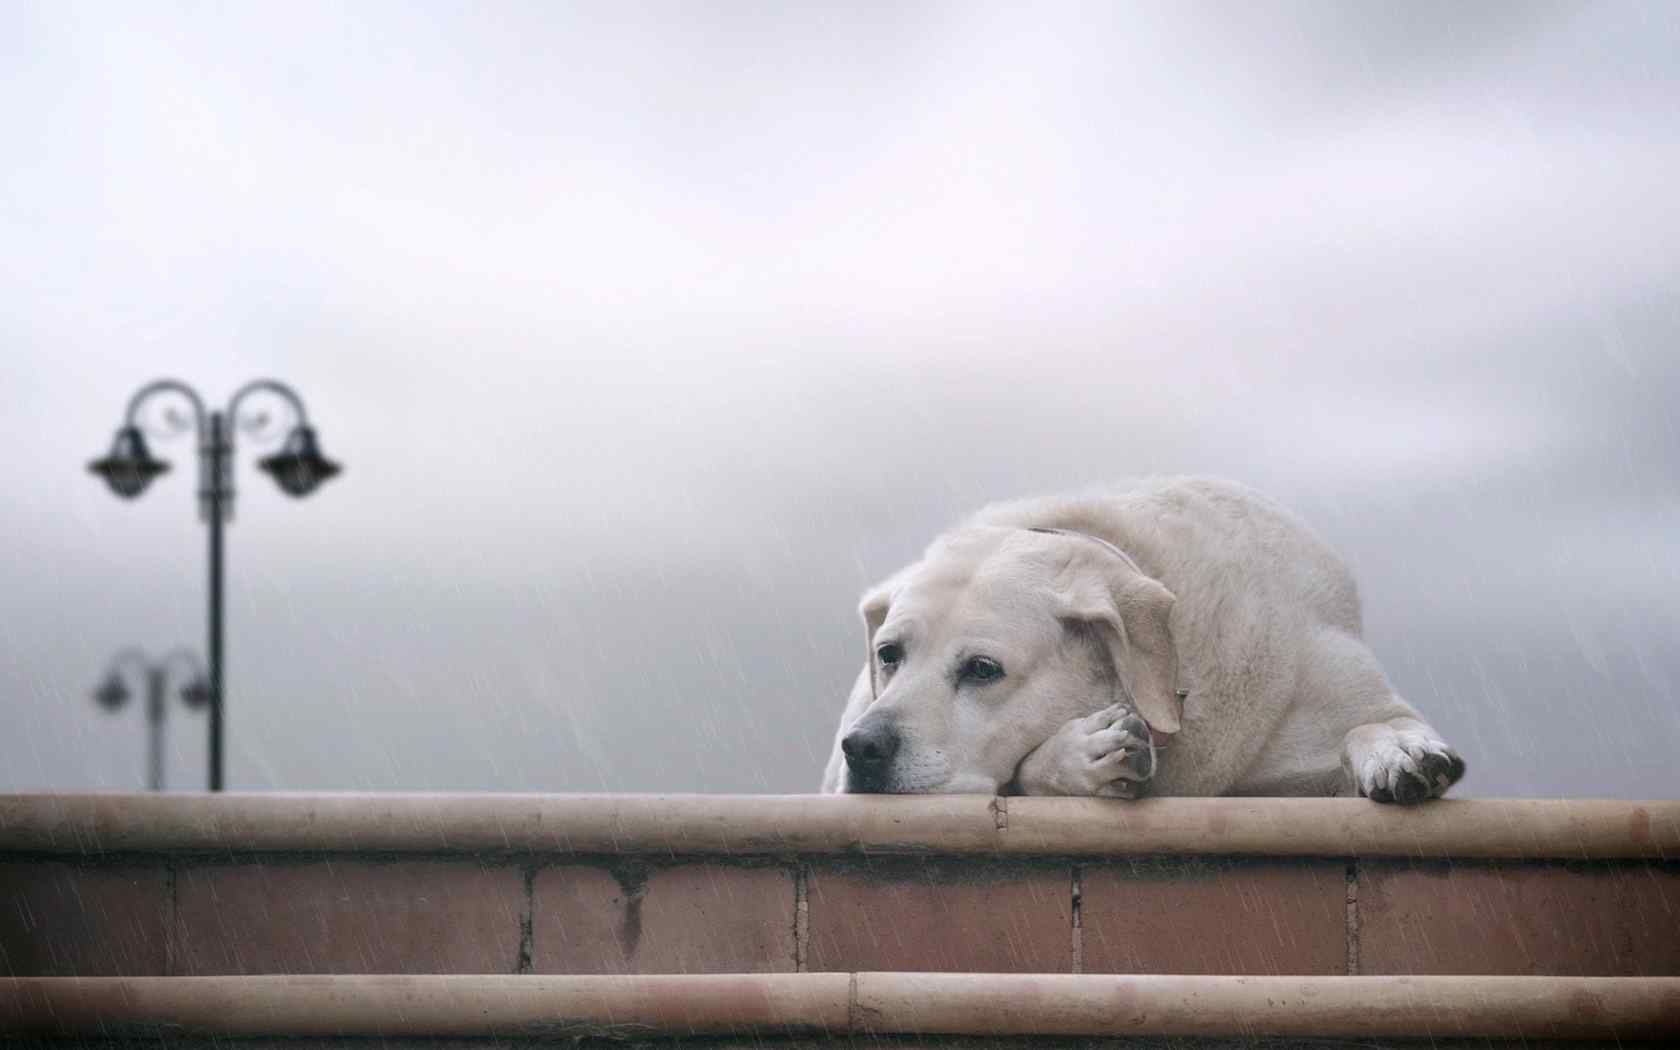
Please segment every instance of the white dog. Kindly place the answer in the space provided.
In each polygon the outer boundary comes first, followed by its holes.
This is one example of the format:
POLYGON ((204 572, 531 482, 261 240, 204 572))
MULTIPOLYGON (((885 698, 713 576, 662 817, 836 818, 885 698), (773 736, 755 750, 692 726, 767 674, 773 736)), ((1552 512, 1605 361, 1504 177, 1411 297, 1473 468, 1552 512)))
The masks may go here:
POLYGON ((1362 637, 1357 585, 1343 562, 1301 522, 1257 493, 1228 481, 1174 478, 1078 495, 995 504, 935 541, 922 558, 866 594, 860 604, 869 655, 846 706, 823 782, 824 792, 957 793, 1134 797, 1146 785, 1154 795, 1360 795, 1380 801, 1415 802, 1443 794, 1465 771, 1462 760, 1392 687, 1362 637))

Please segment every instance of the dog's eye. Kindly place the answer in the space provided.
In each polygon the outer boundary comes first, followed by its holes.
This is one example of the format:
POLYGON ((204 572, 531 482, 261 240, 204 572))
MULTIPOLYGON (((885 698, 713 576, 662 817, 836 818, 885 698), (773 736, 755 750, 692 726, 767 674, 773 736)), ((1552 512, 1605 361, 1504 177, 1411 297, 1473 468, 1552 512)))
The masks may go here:
POLYGON ((886 643, 877 648, 877 657, 882 665, 889 668, 893 667, 901 662, 903 655, 902 647, 896 643, 886 643))
POLYGON ((978 656, 972 658, 965 663, 962 669, 962 677, 969 680, 983 683, 997 680, 1004 676, 1004 670, 998 662, 988 657, 978 656))

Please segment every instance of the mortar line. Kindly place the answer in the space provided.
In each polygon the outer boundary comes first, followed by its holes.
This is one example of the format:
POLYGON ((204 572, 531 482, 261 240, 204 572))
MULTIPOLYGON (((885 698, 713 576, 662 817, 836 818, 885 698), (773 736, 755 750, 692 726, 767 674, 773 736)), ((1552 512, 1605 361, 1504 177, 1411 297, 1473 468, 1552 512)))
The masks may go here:
POLYGON ((848 1034, 856 1034, 858 1030, 857 1016, 858 1012, 858 972, 854 971, 849 974, 848 1008, 847 1029, 848 1034))
POLYGON ((1071 867, 1071 973, 1078 974, 1083 972, 1082 888, 1082 873, 1079 865, 1074 863, 1071 867))
POLYGON ((795 954, 796 972, 804 972, 808 971, 809 930, 808 877, 806 864, 796 861, 794 875, 795 906, 794 925, 795 954))
POLYGON ((1359 859, 1355 857, 1348 860, 1345 873, 1345 937, 1346 971, 1349 976, 1357 976, 1360 972, 1360 949, 1358 899, 1359 877, 1359 859))
POLYGON ((522 865, 523 891, 522 914, 519 920, 519 945, 516 963, 516 974, 530 974, 533 968, 534 934, 534 881, 537 867, 535 863, 522 865))

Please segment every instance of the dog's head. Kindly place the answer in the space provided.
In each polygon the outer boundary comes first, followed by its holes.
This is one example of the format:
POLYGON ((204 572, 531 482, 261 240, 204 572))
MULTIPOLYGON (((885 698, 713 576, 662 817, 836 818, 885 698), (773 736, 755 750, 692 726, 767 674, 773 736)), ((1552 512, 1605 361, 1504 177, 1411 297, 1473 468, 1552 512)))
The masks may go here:
POLYGON ((946 534, 918 561, 864 596, 861 605, 875 699, 841 741, 847 764, 846 791, 877 793, 999 793, 1013 778, 1022 759, 1064 722, 1126 698, 1158 734, 1177 731, 1181 704, 1175 691, 1177 660, 1169 620, 1175 596, 1116 549, 1087 535, 977 526, 946 534))

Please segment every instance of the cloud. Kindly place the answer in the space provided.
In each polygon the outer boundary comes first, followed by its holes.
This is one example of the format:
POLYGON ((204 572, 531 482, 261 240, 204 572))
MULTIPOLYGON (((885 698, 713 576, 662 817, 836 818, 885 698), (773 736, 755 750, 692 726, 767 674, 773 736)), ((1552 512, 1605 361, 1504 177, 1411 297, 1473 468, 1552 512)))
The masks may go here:
MULTIPOLYGON (((260 373, 295 382, 345 478, 296 505, 243 464, 231 552, 235 784, 313 786, 805 790, 853 667, 856 594, 980 502, 1136 474, 1193 471, 1238 475, 1297 507, 1361 568, 1374 637, 1398 684, 1449 729, 1479 736, 1478 791, 1594 790, 1587 770, 1615 764, 1614 792, 1647 792, 1680 727, 1659 703, 1677 672, 1658 637, 1675 622, 1676 342, 1676 23, 1656 6, 1291 4, 1033 10, 968 5, 732 16, 619 7, 468 12, 407 5, 193 10, 102 5, 15 8, 0 39, 0 114, 24 148, 0 176, 0 448, 0 578, 0 693, 31 728, 0 755, 0 786, 138 783, 130 727, 90 720, 82 694, 107 651, 131 640, 166 646, 201 633, 202 533, 192 514, 190 445, 158 444, 178 469, 138 504, 118 504, 82 475, 136 385, 158 373, 186 375, 216 400, 260 373), (1605 682, 1622 735, 1570 755, 1552 726, 1605 682), (1551 785, 1533 771, 1536 757, 1578 771, 1551 785)), ((196 737, 183 734, 177 766, 194 768, 196 737)))

